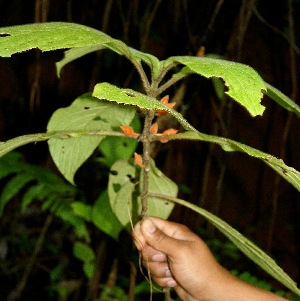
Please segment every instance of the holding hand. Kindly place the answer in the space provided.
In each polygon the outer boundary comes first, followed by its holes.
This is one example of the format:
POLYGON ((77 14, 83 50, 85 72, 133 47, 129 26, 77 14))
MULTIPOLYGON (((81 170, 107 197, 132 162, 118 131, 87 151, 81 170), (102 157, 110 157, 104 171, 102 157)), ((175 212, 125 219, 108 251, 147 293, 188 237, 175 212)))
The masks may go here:
POLYGON ((163 287, 173 287, 181 299, 185 301, 195 300, 216 301, 279 301, 286 300, 268 291, 255 287, 240 280, 231 274, 216 261, 205 242, 183 225, 153 217, 149 217, 136 224, 133 233, 133 239, 136 246, 141 253, 144 267, 149 269, 153 280, 159 285, 163 287))

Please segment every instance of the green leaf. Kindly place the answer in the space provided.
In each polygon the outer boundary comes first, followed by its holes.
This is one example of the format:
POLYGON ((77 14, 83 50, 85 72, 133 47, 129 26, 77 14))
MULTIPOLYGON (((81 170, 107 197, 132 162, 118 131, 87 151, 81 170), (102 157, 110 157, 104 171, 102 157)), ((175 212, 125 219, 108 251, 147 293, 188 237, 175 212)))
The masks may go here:
MULTIPOLYGON (((141 210, 141 205, 140 194, 135 191, 139 179, 140 184, 139 188, 142 189, 141 179, 142 175, 138 178, 136 167, 132 165, 126 160, 119 160, 112 166, 108 186, 108 192, 111 206, 113 211, 123 226, 127 226, 130 221, 134 224, 138 220, 141 210)), ((176 197, 178 190, 177 185, 156 168, 152 160, 149 175, 149 190, 159 193, 165 193, 176 197)), ((148 202, 148 215, 164 218, 167 218, 170 214, 173 208, 173 204, 164 200, 156 198, 148 202)))
MULTIPOLYGON (((69 107, 59 109, 52 115, 47 128, 48 132, 63 131, 74 131, 93 130, 97 131, 104 130, 109 130, 124 123, 130 123, 135 113, 135 109, 115 105, 111 103, 100 101, 87 93, 76 99, 69 107)), ((78 169, 91 155, 105 136, 91 136, 80 134, 77 137, 73 136, 68 139, 51 138, 48 142, 51 155, 58 168, 68 181, 74 184, 74 175, 78 169)))
POLYGON ((115 162, 111 168, 108 185, 108 194, 111 208, 113 212, 123 226, 127 225, 131 219, 135 221, 137 219, 138 211, 136 207, 137 205, 135 202, 137 201, 133 199, 133 193, 135 189, 136 185, 135 183, 137 175, 136 174, 136 168, 126 160, 122 159, 115 162))
POLYGON ((74 227, 74 230, 77 236, 84 239, 88 242, 90 241, 90 235, 85 223, 80 217, 76 216, 70 208, 65 206, 61 206, 61 204, 57 203, 59 206, 59 208, 54 208, 52 205, 51 209, 51 213, 52 212, 57 216, 61 218, 64 221, 68 223, 74 227))
POLYGON ((292 185, 300 192, 300 172, 289 166, 284 163, 282 159, 279 159, 269 154, 233 140, 221 137, 210 135, 205 134, 200 132, 193 132, 189 131, 189 132, 182 133, 169 137, 170 140, 175 139, 183 139, 203 141, 217 144, 221 146, 225 151, 235 151, 242 152, 250 156, 261 160, 273 169, 292 185))
MULTIPOLYGON (((138 144, 137 139, 133 139, 125 137, 121 137, 107 136, 101 142, 99 146, 99 150, 100 150, 104 157, 99 160, 107 166, 111 167, 113 163, 120 159, 127 159, 131 158, 135 151, 138 144)), ((139 118, 136 114, 135 117, 130 124, 122 124, 125 125, 129 125, 133 128, 134 132, 139 133, 141 130, 141 123, 139 118)))
POLYGON ((60 77, 60 73, 62 68, 67 64, 81 57, 90 53, 104 49, 104 46, 102 45, 96 45, 94 46, 89 46, 77 48, 73 48, 68 50, 64 52, 64 58, 60 61, 56 63, 57 76, 60 77))
POLYGON ((228 238, 248 257, 264 270, 292 291, 298 295, 300 295, 300 291, 297 287, 296 283, 276 264, 276 262, 258 247, 236 230, 224 221, 218 217, 207 211, 189 202, 180 199, 172 198, 166 196, 165 199, 184 206, 196 212, 207 219, 210 222, 222 233, 228 238))
POLYGON ((38 23, 22 25, 0 28, 0 56, 5 57, 9 57, 13 54, 36 48, 40 49, 42 51, 50 51, 58 49, 64 49, 78 47, 93 46, 105 43, 111 42, 113 39, 104 33, 86 26, 72 23, 58 22, 38 23))
POLYGON ((185 120, 181 114, 176 111, 169 108, 156 99, 130 89, 122 89, 108 83, 99 83, 94 87, 93 96, 99 99, 111 101, 116 102, 119 104, 125 104, 135 106, 137 106, 142 109, 151 110, 162 110, 167 112, 176 118, 182 125, 184 129, 194 131, 192 130, 196 130, 185 120))
POLYGON ((189 69, 183 68, 183 75, 179 72, 173 76, 176 77, 190 74, 193 72, 208 78, 220 78, 225 81, 225 86, 229 89, 225 93, 241 105, 247 109, 251 116, 263 115, 265 107, 260 104, 264 91, 266 91, 266 87, 264 82, 257 72, 252 68, 246 65, 234 62, 218 59, 203 57, 179 56, 167 58, 166 62, 176 62, 184 65, 189 69))
POLYGON ((285 109, 294 113, 300 118, 300 107, 293 101, 290 98, 274 87, 267 83, 265 83, 267 88, 267 90, 265 94, 275 101, 281 106, 285 109))
POLYGON ((39 184, 31 187, 25 192, 22 198, 21 205, 21 212, 23 212, 24 213, 26 208, 33 202, 35 198, 37 198, 41 197, 42 192, 45 187, 43 184, 39 184))
POLYGON ((0 157, 1 157, 15 149, 26 144, 36 142, 48 140, 49 138, 47 135, 45 136, 41 134, 30 134, 28 135, 23 135, 9 140, 5 142, 0 142, 0 157))
MULTIPOLYGON (((178 186, 170 179, 166 176, 155 166, 155 162, 151 159, 150 163, 149 182, 149 191, 153 193, 171 196, 172 197, 176 197, 178 193, 178 186)), ((167 219, 171 213, 174 207, 174 204, 165 200, 159 198, 155 198, 149 197, 148 200, 148 213, 150 216, 154 216, 162 218, 167 219)), ((141 172, 140 185, 140 190, 142 191, 143 180, 142 178, 143 176, 141 172)))
POLYGON ((121 55, 123 55, 131 61, 140 63, 142 61, 149 65, 154 74, 160 73, 160 62, 156 57, 129 47, 121 41, 113 38, 102 32, 92 28, 80 24, 61 22, 47 22, 30 24, 0 28, 0 56, 5 57, 9 57, 13 54, 37 48, 43 51, 51 51, 59 49, 80 48, 80 49, 66 53, 66 57, 57 65, 58 73, 65 64, 86 54, 101 49, 105 47, 121 55))
POLYGON ((88 279, 91 279, 94 273, 95 269, 95 254, 92 248, 84 243, 78 241, 74 243, 73 248, 73 255, 77 258, 83 262, 83 270, 88 279))
POLYGON ((73 209, 74 214, 78 216, 83 218, 83 219, 87 221, 91 221, 92 208, 91 205, 88 205, 82 202, 74 202, 71 204, 71 208, 73 209))
POLYGON ((20 161, 22 157, 22 154, 17 152, 12 152, 2 157, 0 157, 0 179, 2 179, 6 177, 11 174, 15 173, 20 172, 23 170, 21 166, 20 165, 20 161))
POLYGON ((118 240, 119 236, 120 233, 123 228, 123 227, 113 212, 111 207, 110 204, 107 190, 103 191, 105 192, 102 192, 92 207, 92 221, 96 227, 102 231, 116 240, 118 240))
POLYGON ((125 137, 116 137, 108 136, 102 141, 99 147, 99 149, 105 157, 101 158, 101 162, 105 164, 106 166, 111 167, 114 162, 120 159, 129 159, 133 154, 138 144, 137 140, 125 137))
POLYGON ((18 193, 19 193, 22 188, 27 184, 33 180, 34 180, 34 177, 24 173, 20 173, 13 177, 5 186, 1 193, 0 198, 0 217, 3 213, 3 211, 7 203, 18 193))
POLYGON ((87 262, 95 260, 95 254, 92 248, 89 246, 81 242, 77 241, 76 241, 73 246, 73 255, 77 258, 84 262, 87 262))
POLYGON ((88 279, 91 279, 94 274, 95 268, 95 263, 93 262, 84 262, 83 265, 83 270, 85 274, 88 279))
POLYGON ((158 74, 160 71, 160 62, 156 57, 151 55, 126 46, 123 42, 112 38, 110 38, 109 42, 106 42, 99 45, 92 46, 88 46, 77 48, 73 48, 69 50, 64 52, 64 58, 56 64, 57 73, 58 77, 62 68, 67 64, 83 56, 92 52, 101 50, 105 48, 108 48, 121 55, 126 56, 129 60, 134 61, 140 62, 142 61, 146 63, 151 69, 154 74, 158 74))

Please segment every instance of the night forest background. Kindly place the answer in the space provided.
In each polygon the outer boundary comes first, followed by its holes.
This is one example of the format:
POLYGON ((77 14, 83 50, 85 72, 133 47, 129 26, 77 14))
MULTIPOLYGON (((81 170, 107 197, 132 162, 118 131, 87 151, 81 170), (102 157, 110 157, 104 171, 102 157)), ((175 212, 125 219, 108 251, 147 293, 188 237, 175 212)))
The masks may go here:
MULTIPOLYGON (((258 71, 265 81, 276 87, 295 101, 299 103, 299 74, 300 0, 277 1, 265 0, 153 0, 149 1, 95 0, 25 0, 0 0, 0 27, 36 22, 63 21, 78 23, 95 28, 123 41, 132 47, 152 54, 161 59, 176 55, 196 55, 205 48, 205 55, 213 55, 249 65, 258 71)), ((224 153, 217 145, 189 142, 170 142, 157 147, 157 152, 153 154, 160 169, 180 186, 179 197, 202 207, 222 218, 267 251, 296 282, 300 283, 300 210, 299 193, 272 170, 261 162, 239 153, 224 153)), ((35 202, 23 213, 20 209, 20 200, 25 191, 26 186, 6 206, 0 220, 0 300, 17 300, 14 293, 21 288, 20 300, 134 300, 130 288, 145 280, 139 271, 137 255, 126 233, 122 234, 118 243, 93 227, 89 228, 97 258, 97 276, 87 281, 82 270, 82 263, 72 255, 73 231, 65 222, 42 209, 40 202, 35 202), (105 288, 115 289, 105 295, 105 288)), ((6 58, 0 58, 0 140, 4 141, 20 135, 45 131, 49 118, 56 109, 67 106, 78 96, 92 90, 96 83, 106 81, 121 87, 140 89, 140 84, 132 65, 125 59, 106 50, 90 54, 64 67, 60 80, 56 76, 55 63, 63 58, 63 51, 44 53, 33 50, 6 58)), ((234 139, 283 159, 286 164, 300 171, 300 158, 299 119, 286 111, 265 96, 262 102, 267 108, 263 116, 253 118, 241 107, 230 100, 220 101, 211 82, 199 76, 190 76, 169 90, 167 94, 181 100, 180 111, 193 126, 202 132, 234 139)), ((271 283, 274 289, 285 290, 243 256, 198 215, 185 208, 175 207, 170 219, 185 224, 205 238, 225 266, 240 273, 245 272, 271 283)), ((92 204, 105 184, 103 172, 91 158, 78 172, 76 182, 79 193, 92 204)), ((24 161, 59 174, 49 155, 47 144, 43 142, 18 149, 24 161)), ((148 286, 145 282, 135 300, 149 300, 148 286)), ((8 179, 0 179, 0 191, 4 187, 8 179)), ((163 300, 163 294, 154 293, 154 299, 163 300)))

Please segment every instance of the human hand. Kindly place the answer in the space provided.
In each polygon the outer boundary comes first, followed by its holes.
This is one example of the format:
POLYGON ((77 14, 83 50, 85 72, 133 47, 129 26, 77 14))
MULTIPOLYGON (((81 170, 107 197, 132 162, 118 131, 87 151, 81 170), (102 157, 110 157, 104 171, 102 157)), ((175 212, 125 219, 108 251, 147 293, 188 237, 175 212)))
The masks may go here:
POLYGON ((205 296, 208 292, 209 284, 214 282, 212 278, 218 274, 222 268, 216 261, 205 243, 195 234, 186 227, 179 224, 152 217, 139 222, 134 228, 133 237, 136 246, 141 253, 144 266, 149 269, 153 280, 159 285, 163 287, 174 287, 178 295, 184 300, 206 300, 205 296))
POLYGON ((235 277, 220 265, 214 258, 211 252, 203 240, 183 225, 153 217, 149 217, 135 225, 132 237, 137 248, 141 253, 143 264, 150 271, 152 279, 159 285, 163 287, 173 287, 181 299, 185 301, 193 301, 197 300, 210 301, 281 301, 286 300, 268 291, 253 286, 246 283, 235 277))

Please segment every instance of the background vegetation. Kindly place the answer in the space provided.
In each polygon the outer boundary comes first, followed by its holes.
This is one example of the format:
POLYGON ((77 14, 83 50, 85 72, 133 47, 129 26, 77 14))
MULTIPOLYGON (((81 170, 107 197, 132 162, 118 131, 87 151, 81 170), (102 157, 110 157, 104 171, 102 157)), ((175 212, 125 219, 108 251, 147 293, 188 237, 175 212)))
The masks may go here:
MULTIPOLYGON (((69 21, 87 25, 101 30, 133 47, 153 54, 162 59, 172 55, 196 55, 203 46, 206 53, 220 56, 252 66, 270 83, 297 101, 298 97, 299 51, 297 44, 299 37, 299 1, 282 1, 275 4, 271 1, 179 1, 175 0, 153 1, 49 1, 13 1, 1 3, 0 18, 1 26, 50 21, 69 21)), ((179 196, 216 214, 255 241, 271 254, 295 281, 299 280, 299 252, 300 212, 299 193, 263 164, 242 154, 225 153, 213 145, 188 142, 178 144, 170 142, 157 148, 157 165, 181 187, 179 196)), ((46 299, 77 300, 94 300, 98 295, 97 284, 106 284, 106 289, 114 287, 118 299, 126 298, 134 273, 133 262, 137 266, 137 259, 126 234, 117 242, 91 227, 89 231, 96 244, 92 247, 96 251, 97 275, 88 282, 82 270, 82 261, 73 249, 74 229, 65 215, 60 218, 46 210, 55 201, 42 202, 38 199, 23 211, 20 206, 28 187, 24 187, 7 206, 0 222, 1 287, 5 287, 0 294, 4 300, 9 294, 12 301, 17 288, 22 289, 22 300, 46 299)), ((49 117, 57 108, 68 105, 79 95, 91 90, 97 82, 106 81, 125 87, 129 86, 138 89, 139 82, 129 63, 123 58, 108 52, 99 52, 85 57, 65 67, 58 81, 55 70, 55 62, 62 58, 63 52, 41 54, 37 51, 31 51, 6 59, 0 58, 0 140, 6 140, 22 134, 44 131, 49 117)), ((211 83, 198 77, 190 77, 179 85, 176 94, 171 89, 170 94, 180 105, 180 110, 195 127, 203 132, 225 136, 243 142, 284 159, 287 164, 299 170, 299 141, 298 136, 299 120, 271 102, 266 97, 262 100, 267 109, 262 117, 251 118, 245 111, 229 100, 225 102, 220 101, 211 83)), ((47 195, 63 198, 82 198, 93 204, 106 182, 106 171, 91 159, 82 167, 76 178, 77 188, 72 188, 63 182, 49 156, 47 145, 41 143, 20 148, 22 155, 13 155, 10 162, 13 170, 31 175, 36 184, 51 181, 53 189, 47 195), (47 173, 44 168, 57 174, 57 178, 47 173), (23 165, 23 160, 34 165, 23 165)), ((170 219, 186 224, 206 237, 222 262, 239 273, 246 271, 271 281, 233 248, 197 215, 185 209, 175 207, 170 219)), ((103 289, 102 299, 111 298, 103 289)), ((142 290, 149 287, 143 283, 137 288, 142 290)), ((162 126, 170 127, 170 120, 166 120, 162 126)), ((6 177, 1 183, 4 187, 8 181, 6 177)), ((9 170, 7 166, 2 165, 1 170, 9 170)))

